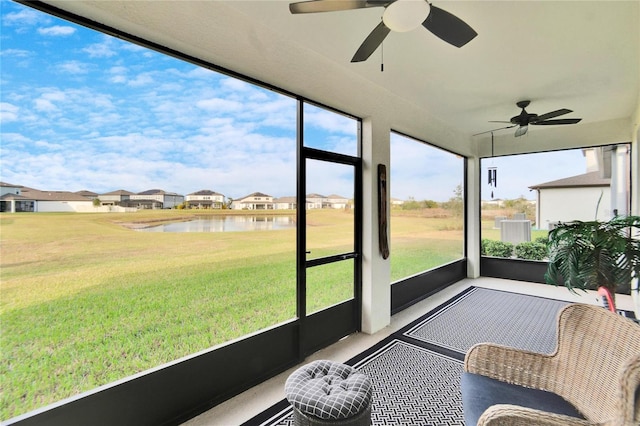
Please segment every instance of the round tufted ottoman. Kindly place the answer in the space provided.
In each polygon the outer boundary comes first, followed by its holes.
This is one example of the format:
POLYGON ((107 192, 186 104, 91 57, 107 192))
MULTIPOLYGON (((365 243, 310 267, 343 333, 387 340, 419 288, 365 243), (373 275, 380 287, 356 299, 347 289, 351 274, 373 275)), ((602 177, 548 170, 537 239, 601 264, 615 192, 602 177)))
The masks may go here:
POLYGON ((350 366, 326 360, 318 360, 301 367, 292 373, 288 378, 285 385, 285 391, 286 397, 293 407, 295 425, 330 425, 369 426, 371 422, 372 385, 368 377, 350 366))

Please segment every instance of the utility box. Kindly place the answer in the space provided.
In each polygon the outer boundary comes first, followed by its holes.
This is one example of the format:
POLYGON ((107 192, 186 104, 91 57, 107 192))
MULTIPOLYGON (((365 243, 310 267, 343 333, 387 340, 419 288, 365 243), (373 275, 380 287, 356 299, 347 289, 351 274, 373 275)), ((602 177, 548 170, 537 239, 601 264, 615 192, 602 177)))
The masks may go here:
POLYGON ((509 242, 515 245, 522 242, 527 242, 531 241, 531 220, 504 220, 500 222, 501 236, 501 241, 505 242, 509 242))
POLYGON ((524 213, 515 213, 513 219, 516 220, 526 220, 526 214, 524 213))
POLYGON ((494 219, 494 229, 501 229, 501 225, 500 224, 503 220, 507 220, 507 217, 505 216, 496 216, 494 219))

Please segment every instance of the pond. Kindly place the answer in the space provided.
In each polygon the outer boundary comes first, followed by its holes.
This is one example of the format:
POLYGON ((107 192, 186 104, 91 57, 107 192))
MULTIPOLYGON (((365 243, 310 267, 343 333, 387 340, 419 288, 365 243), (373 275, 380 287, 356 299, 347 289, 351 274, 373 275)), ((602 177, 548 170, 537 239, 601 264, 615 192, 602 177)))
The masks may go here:
POLYGON ((250 231, 278 230, 295 228, 295 221, 292 217, 282 216, 246 216, 213 216, 203 217, 187 221, 174 222, 137 229, 138 231, 147 232, 227 232, 250 231))

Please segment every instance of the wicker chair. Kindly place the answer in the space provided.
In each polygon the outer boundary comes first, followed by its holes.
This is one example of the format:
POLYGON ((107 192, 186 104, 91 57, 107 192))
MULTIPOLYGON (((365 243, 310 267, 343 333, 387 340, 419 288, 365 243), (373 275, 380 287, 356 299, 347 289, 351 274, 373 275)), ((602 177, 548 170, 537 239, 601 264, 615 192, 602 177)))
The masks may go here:
MULTIPOLYGON (((521 406, 498 403, 487 408, 479 417, 477 425, 616 425, 623 426, 640 425, 640 326, 632 321, 599 307, 583 304, 569 304, 559 312, 557 327, 557 345, 554 354, 540 354, 487 343, 477 344, 466 353, 464 371, 522 387, 550 392, 561 397, 577 409, 584 419, 521 406)), ((465 392, 463 379, 463 402, 465 392)))

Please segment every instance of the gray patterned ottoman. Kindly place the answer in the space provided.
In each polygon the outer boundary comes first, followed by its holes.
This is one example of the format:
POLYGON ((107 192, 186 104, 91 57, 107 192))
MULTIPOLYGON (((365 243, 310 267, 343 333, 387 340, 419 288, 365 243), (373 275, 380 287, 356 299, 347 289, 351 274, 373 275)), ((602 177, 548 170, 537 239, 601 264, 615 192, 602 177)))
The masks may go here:
POLYGON ((342 364, 325 360, 318 360, 301 367, 292 373, 288 378, 285 385, 286 398, 293 407, 294 424, 299 426, 314 425, 369 426, 371 422, 372 385, 368 377, 352 367, 342 364))

